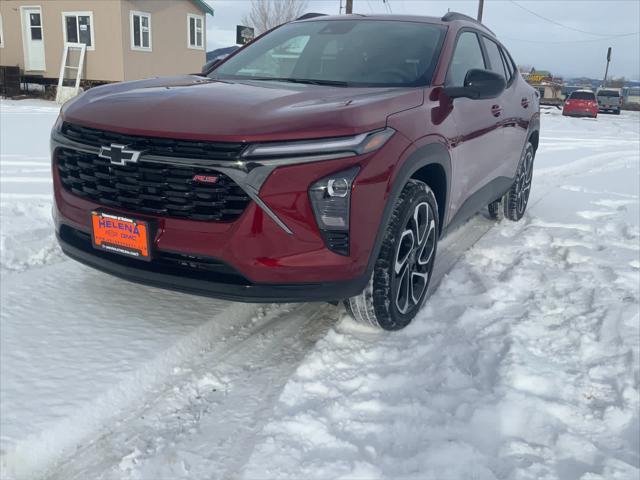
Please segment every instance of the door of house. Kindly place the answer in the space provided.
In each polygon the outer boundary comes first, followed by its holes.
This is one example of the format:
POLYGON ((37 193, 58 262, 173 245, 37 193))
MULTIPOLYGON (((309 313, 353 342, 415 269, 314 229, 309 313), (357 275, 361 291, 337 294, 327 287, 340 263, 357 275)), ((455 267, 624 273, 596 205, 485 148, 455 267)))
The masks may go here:
POLYGON ((22 19, 25 61, 25 70, 30 71, 45 71, 45 53, 43 37, 42 14, 40 7, 22 7, 22 19))

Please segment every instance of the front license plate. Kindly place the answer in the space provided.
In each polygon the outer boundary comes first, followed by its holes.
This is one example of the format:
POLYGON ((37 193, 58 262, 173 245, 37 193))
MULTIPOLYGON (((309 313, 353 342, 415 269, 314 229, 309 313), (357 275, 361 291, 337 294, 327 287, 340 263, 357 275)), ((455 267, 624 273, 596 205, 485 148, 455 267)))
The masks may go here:
POLYGON ((126 256, 148 261, 151 260, 149 240, 149 226, 147 222, 132 219, 102 212, 93 211, 92 214, 92 233, 93 246, 97 249, 126 256))

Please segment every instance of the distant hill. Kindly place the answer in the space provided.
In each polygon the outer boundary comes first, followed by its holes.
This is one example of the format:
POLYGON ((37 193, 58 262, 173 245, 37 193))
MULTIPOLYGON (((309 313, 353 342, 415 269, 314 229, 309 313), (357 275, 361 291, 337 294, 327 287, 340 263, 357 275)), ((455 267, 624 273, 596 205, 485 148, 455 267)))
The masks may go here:
MULTIPOLYGON (((564 81, 565 85, 586 86, 591 86, 594 90, 598 88, 602 84, 602 79, 596 79, 588 77, 577 77, 573 78, 565 78, 564 81)), ((635 88, 640 87, 640 81, 635 81, 629 80, 625 82, 624 88, 635 88)))

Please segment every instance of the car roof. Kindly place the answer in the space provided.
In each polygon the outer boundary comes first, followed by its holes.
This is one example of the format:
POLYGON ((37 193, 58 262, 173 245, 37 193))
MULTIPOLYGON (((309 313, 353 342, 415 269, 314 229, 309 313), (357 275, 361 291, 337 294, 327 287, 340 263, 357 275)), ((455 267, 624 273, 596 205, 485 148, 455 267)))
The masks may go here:
POLYGON ((311 17, 294 20, 295 22, 332 21, 357 20, 358 19, 416 22, 442 25, 447 26, 451 25, 459 28, 463 26, 468 26, 481 29, 493 36, 495 36, 493 32, 486 26, 472 18, 456 12, 450 12, 442 17, 425 16, 415 15, 383 14, 360 14, 338 15, 333 15, 315 14, 311 17))
POLYGON ((574 92, 571 93, 579 92, 583 92, 594 93, 593 90, 589 89, 576 89, 578 90, 574 90, 574 92))

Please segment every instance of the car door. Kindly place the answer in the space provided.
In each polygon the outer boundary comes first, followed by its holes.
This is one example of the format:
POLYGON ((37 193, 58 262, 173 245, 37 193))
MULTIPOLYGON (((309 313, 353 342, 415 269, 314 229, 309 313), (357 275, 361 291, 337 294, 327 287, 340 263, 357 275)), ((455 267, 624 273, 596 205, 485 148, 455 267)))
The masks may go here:
MULTIPOLYGON (((487 195, 488 183, 494 178, 497 165, 504 161, 504 150, 502 132, 497 126, 503 111, 500 99, 483 99, 455 98, 451 112, 456 128, 457 137, 451 140, 452 172, 453 176, 449 220, 464 218, 477 211, 487 195)), ((471 69, 486 69, 487 65, 478 34, 473 30, 463 30, 459 35, 449 66, 445 83, 447 87, 462 87, 467 72, 471 69)))
POLYGON ((483 41, 489 64, 489 69, 501 75, 505 79, 506 85, 505 90, 495 102, 500 105, 500 114, 498 118, 498 126, 502 133, 503 147, 502 151, 504 155, 500 158, 496 157, 493 173, 496 178, 505 177, 510 179, 514 176, 519 161, 526 137, 528 126, 527 119, 530 115, 530 109, 534 103, 532 98, 528 98, 522 87, 518 83, 518 79, 512 61, 501 46, 487 36, 483 36, 483 41))

